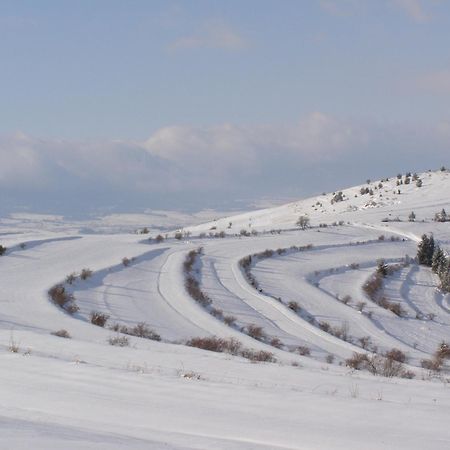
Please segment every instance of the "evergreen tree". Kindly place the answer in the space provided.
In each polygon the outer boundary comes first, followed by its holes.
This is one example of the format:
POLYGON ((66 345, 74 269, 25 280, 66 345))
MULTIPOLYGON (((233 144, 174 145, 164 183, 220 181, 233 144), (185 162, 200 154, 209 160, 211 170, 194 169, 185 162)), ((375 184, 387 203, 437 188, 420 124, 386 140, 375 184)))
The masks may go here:
POLYGON ((428 237, 425 233, 422 237, 421 243, 419 241, 418 248, 417 257, 419 264, 426 265, 431 267, 434 250, 434 240, 433 236, 428 237))
POLYGON ((446 262, 445 254, 439 246, 435 246, 435 249, 433 254, 431 268, 432 266, 432 271, 437 274, 441 273, 446 262))
POLYGON ((416 218, 416 216, 414 212, 412 211, 409 216, 409 218, 408 216, 410 222, 414 222, 416 218))
POLYGON ((376 272, 383 277, 386 277, 388 274, 388 266, 386 265, 384 260, 379 260, 378 263, 376 272))
POLYGON ((442 291, 447 293, 450 292, 450 260, 447 260, 445 264, 442 272, 440 275, 440 279, 441 283, 440 284, 440 288, 442 291))

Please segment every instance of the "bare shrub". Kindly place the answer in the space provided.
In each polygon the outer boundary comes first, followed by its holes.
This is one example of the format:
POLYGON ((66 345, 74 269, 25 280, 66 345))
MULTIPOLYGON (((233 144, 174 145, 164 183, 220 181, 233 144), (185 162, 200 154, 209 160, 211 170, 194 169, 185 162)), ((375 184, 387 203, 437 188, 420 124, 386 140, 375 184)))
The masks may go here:
POLYGON ((362 312, 366 305, 366 302, 362 301, 361 301, 356 304, 358 311, 362 312))
POLYGON ((333 327, 329 332, 335 336, 336 337, 345 341, 348 341, 349 337, 349 327, 348 323, 344 322, 342 325, 333 327))
POLYGON ((393 359, 387 358, 376 354, 370 355, 359 353, 354 353, 353 356, 345 361, 346 365, 356 370, 368 370, 371 374, 389 377, 395 377, 410 378, 415 377, 413 373, 405 370, 402 363, 393 359))
POLYGON ((404 363, 407 361, 407 357, 405 353, 400 350, 396 348, 394 348, 385 353, 385 357, 388 359, 399 362, 404 363))
POLYGON ((401 317, 405 316, 405 312, 400 303, 394 302, 389 301, 386 297, 382 297, 377 303, 382 307, 392 312, 398 316, 401 317))
POLYGON ((107 314, 96 311, 92 311, 90 314, 90 322, 95 325, 97 326, 104 327, 109 319, 109 315, 107 314))
POLYGON ((348 305, 348 304, 352 299, 353 298, 349 295, 345 295, 341 300, 342 303, 346 305, 348 305))
POLYGON ((20 347, 19 343, 15 341, 14 337, 11 334, 8 347, 8 351, 12 353, 19 353, 20 349, 20 347))
POLYGON ((300 307, 298 303, 299 302, 294 301, 290 301, 288 304, 288 308, 297 313, 299 311, 300 307))
POLYGON ((233 338, 225 339, 214 336, 212 337, 199 337, 190 339, 186 344, 190 346, 210 351, 228 353, 234 355, 238 355, 251 360, 254 361, 275 362, 276 360, 271 352, 261 351, 243 348, 241 342, 233 338))
POLYGON ((58 337, 67 338, 71 338, 71 337, 68 331, 64 329, 60 329, 60 330, 55 331, 51 333, 53 335, 58 337))
POLYGON ((222 310, 218 308, 212 307, 210 311, 210 314, 219 319, 223 319, 223 310, 222 310))
POLYGON ((134 336, 152 340, 158 341, 162 340, 161 339, 160 335, 151 329, 150 328, 145 322, 141 322, 136 325, 130 329, 127 329, 128 332, 125 334, 129 334, 134 336))
POLYGON ((58 284, 49 289, 48 293, 51 299, 55 304, 64 309, 70 314, 73 314, 79 310, 79 308, 75 302, 75 298, 72 294, 67 292, 66 288, 62 284, 58 284))
POLYGON ((303 356, 309 356, 311 353, 310 348, 306 346, 298 346, 296 350, 297 352, 298 353, 303 356))
POLYGON ((229 353, 233 355, 238 355, 243 345, 237 340, 233 338, 225 339, 214 336, 212 337, 199 337, 190 339, 186 344, 189 346, 199 348, 205 350, 217 352, 222 352, 229 353))
POLYGON ((110 337, 108 340, 109 344, 114 346, 123 347, 129 346, 129 341, 128 337, 124 336, 113 336, 115 337, 110 337))
POLYGON ((357 263, 351 263, 349 267, 353 270, 356 270, 360 268, 360 265, 357 263))
POLYGON ((72 273, 68 275, 67 274, 65 281, 67 284, 71 285, 75 282, 77 278, 77 274, 76 273, 72 273))
POLYGON ((251 324, 246 327, 246 333, 251 337, 257 340, 261 341, 265 339, 267 337, 262 328, 263 327, 258 326, 254 324, 251 324))
POLYGON ((200 289, 199 284, 197 280, 191 276, 188 276, 185 282, 185 286, 187 291, 192 298, 197 301, 200 305, 204 307, 209 306, 212 302, 208 295, 200 289))
POLYGON ((369 278, 363 286, 363 290, 365 291, 369 298, 375 301, 376 300, 376 296, 378 292, 381 288, 383 283, 382 278, 383 277, 378 274, 374 274, 373 276, 369 278))
POLYGON ((274 357, 273 353, 266 351, 262 350, 256 351, 258 350, 246 349, 242 351, 241 356, 255 362, 276 362, 276 358, 274 357))
POLYGON ((371 344, 371 340, 370 336, 364 336, 358 339, 358 340, 360 344, 363 349, 368 349, 371 344))
POLYGON ((324 321, 320 321, 318 325, 320 329, 328 333, 331 329, 331 325, 328 322, 324 321))
POLYGON ((270 345, 276 348, 281 349, 284 345, 280 339, 276 337, 273 337, 270 342, 270 345))
POLYGON ((122 257, 122 263, 124 267, 128 267, 130 265, 131 261, 128 257, 124 257, 123 259, 122 257))
POLYGON ((151 340, 160 341, 161 339, 160 335, 154 331, 144 322, 141 322, 134 326, 135 327, 130 327, 116 323, 109 327, 110 330, 117 332, 151 340))
POLYGON ((226 325, 230 326, 234 325, 236 321, 236 317, 235 317, 231 315, 227 315, 229 316, 224 316, 223 320, 226 325))
POLYGON ((446 342, 441 342, 441 343, 435 353, 435 356, 440 359, 450 359, 450 347, 448 343, 446 342))
POLYGON ((54 303, 61 307, 63 307, 69 302, 73 300, 73 295, 67 292, 65 287, 61 284, 58 284, 54 286, 47 292, 54 303))
POLYGON ((164 241, 164 237, 160 234, 158 234, 155 239, 156 242, 159 243, 163 242, 164 241))
POLYGON ((330 354, 326 356, 326 361, 328 364, 332 364, 333 363, 335 358, 334 355, 330 354))
POLYGON ((88 278, 92 277, 93 273, 93 271, 91 269, 87 268, 83 268, 80 274, 80 278, 83 280, 87 280, 88 278))
POLYGON ((65 309, 69 314, 73 314, 79 311, 79 308, 74 301, 73 301, 66 305, 65 309))

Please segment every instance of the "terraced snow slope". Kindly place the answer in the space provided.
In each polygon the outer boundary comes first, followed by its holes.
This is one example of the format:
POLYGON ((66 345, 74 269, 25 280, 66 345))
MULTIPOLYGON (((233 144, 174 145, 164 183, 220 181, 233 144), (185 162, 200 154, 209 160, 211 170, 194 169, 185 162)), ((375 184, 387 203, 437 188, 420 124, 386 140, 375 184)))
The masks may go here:
POLYGON ((229 217, 182 230, 183 239, 174 239, 175 231, 159 244, 143 235, 88 235, 40 230, 32 233, 0 228, 0 243, 9 249, 0 259, 0 448, 17 449, 292 449, 447 449, 450 445, 448 371, 435 374, 421 368, 421 360, 431 358, 441 341, 450 341, 450 298, 436 289, 437 278, 430 270, 412 261, 420 235, 432 232, 442 248, 449 250, 450 222, 438 223, 431 220, 443 207, 450 212, 450 174, 444 171, 421 174, 422 188, 414 183, 397 185, 397 178, 342 190, 342 201, 331 201, 337 193, 319 196, 276 208, 229 217), (386 378, 347 368, 344 361, 356 352, 373 351, 384 353, 395 347, 408 356, 406 368, 416 375, 414 379, 386 378), (191 338, 213 336, 238 339, 247 350, 271 352, 277 362, 254 362, 244 357, 206 351, 184 345, 191 338), (382 294, 401 307, 401 318, 370 299, 361 287, 376 269, 378 259, 397 265, 397 270, 383 280, 382 294), (204 308, 186 292, 183 265, 188 253, 201 247, 191 274, 212 304, 204 308), (46 292, 59 282, 75 297, 79 310, 71 315, 52 303, 46 292), (143 322, 161 337, 160 342, 120 333, 109 327, 130 329, 143 322), (85 267, 94 271, 90 278, 65 282, 67 275, 80 272, 85 267), (109 316, 105 328, 89 323, 93 311, 109 316), (312 227, 301 231, 295 224, 300 214, 309 216, 312 227), (110 339, 128 338, 127 347, 109 345, 110 339), (51 333, 64 328, 72 337, 66 340, 51 333), (239 261, 253 255, 245 273, 239 261), (416 222, 407 221, 412 210, 416 215, 416 222), (250 332, 260 327, 261 337, 250 332), (370 188, 374 195, 360 191, 370 188), (226 237, 214 237, 224 231, 226 237))

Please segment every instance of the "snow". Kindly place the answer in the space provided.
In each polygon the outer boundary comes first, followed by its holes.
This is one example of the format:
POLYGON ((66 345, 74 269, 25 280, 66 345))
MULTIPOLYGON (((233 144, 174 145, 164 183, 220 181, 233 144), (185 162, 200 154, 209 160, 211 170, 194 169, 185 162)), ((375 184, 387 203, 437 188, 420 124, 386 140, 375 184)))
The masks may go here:
MULTIPOLYGON (((431 357, 440 341, 450 341, 450 298, 436 289, 437 278, 426 268, 410 263, 385 279, 383 293, 403 307, 407 315, 399 317, 369 300, 361 286, 375 270, 379 258, 393 264, 414 253, 421 234, 432 232, 442 247, 449 249, 450 225, 433 221, 434 214, 444 208, 450 210, 449 172, 422 173, 423 188, 413 184, 397 186, 395 177, 376 190, 379 182, 371 183, 376 205, 369 207, 371 195, 359 195, 362 185, 343 190, 345 201, 331 204, 332 193, 278 207, 223 218, 183 229, 191 233, 181 240, 149 241, 147 235, 117 232, 126 224, 135 224, 135 217, 108 217, 98 228, 111 234, 87 234, 61 217, 40 217, 40 227, 26 215, 0 220, 0 243, 9 249, 0 259, 0 448, 11 449, 309 449, 445 449, 450 448, 448 370, 435 375, 420 367, 420 360, 431 357), (358 339, 367 336, 380 352, 397 347, 408 355, 408 369, 415 373, 415 379, 387 378, 347 368, 343 360, 362 350, 358 339), (206 351, 182 345, 190 338, 200 336, 236 337, 247 348, 273 352, 277 363, 252 362, 239 356, 206 351), (183 263, 188 251, 203 247, 197 274, 202 290, 211 298, 213 306, 237 319, 230 328, 194 301, 184 289, 183 263), (92 310, 108 314, 110 322, 131 327, 143 321, 162 337, 161 343, 128 335, 130 346, 120 348, 107 342, 116 332, 90 324, 89 317, 92 310), (80 310, 72 316, 55 306, 47 296, 48 289, 84 267, 93 270, 93 277, 66 286, 74 295, 80 310), (251 272, 259 284, 260 292, 250 285, 238 262, 241 258, 271 249, 308 246, 313 247, 252 260, 251 272), (347 327, 350 338, 347 342, 321 330, 316 324, 321 321, 347 327), (242 331, 250 324, 261 326, 268 337, 265 342, 255 340, 242 331), (299 215, 309 215, 313 228, 303 231, 294 226, 299 215), (50 333, 65 328, 73 338, 65 340, 50 333), (288 301, 296 301, 302 309, 298 314, 287 307, 288 301), (242 237, 239 230, 258 230, 257 236, 242 237), (277 338, 283 343, 282 349, 269 346, 270 339, 277 338), (310 348, 310 356, 299 355, 298 346, 310 348), (207 237, 221 230, 228 235, 224 238, 207 237), (416 212, 417 222, 407 222, 410 211, 416 212), (346 294, 352 297, 346 305, 341 301, 346 294), (121 262, 125 256, 132 262, 126 266, 121 262), (330 354, 335 358, 331 364, 325 361, 330 354), (381 220, 399 217, 402 222, 381 220), (356 305, 364 300, 363 312, 356 305)), ((145 217, 139 217, 140 225, 146 226, 145 217)), ((174 222, 174 230, 185 217, 174 222)))

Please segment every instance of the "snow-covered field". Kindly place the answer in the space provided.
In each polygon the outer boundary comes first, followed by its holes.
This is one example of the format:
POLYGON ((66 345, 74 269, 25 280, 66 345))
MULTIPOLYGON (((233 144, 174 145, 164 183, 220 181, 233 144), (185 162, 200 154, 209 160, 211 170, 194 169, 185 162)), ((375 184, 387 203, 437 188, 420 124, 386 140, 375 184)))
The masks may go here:
POLYGON ((362 287, 382 258, 389 264, 404 263, 406 255, 414 257, 422 233, 432 233, 441 247, 450 251, 450 222, 439 223, 432 220, 443 207, 450 213, 450 172, 421 173, 422 188, 413 183, 397 185, 397 177, 343 190, 342 201, 332 202, 335 192, 278 207, 223 218, 180 230, 184 238, 174 239, 175 231, 157 244, 155 234, 118 234, 112 218, 102 223, 102 232, 111 224, 113 234, 82 234, 61 218, 35 231, 29 222, 22 227, 18 218, 0 221, 0 244, 8 249, 0 259, 0 448, 8 449, 448 449, 450 445, 450 375, 446 368, 435 374, 421 367, 421 360, 432 358, 439 343, 450 340, 450 296, 437 290, 438 279, 429 269, 409 260, 384 280, 383 294, 403 308, 401 318, 368 298, 362 287), (406 369, 415 375, 413 379, 380 377, 346 367, 345 361, 356 352, 387 352, 395 347, 407 355, 406 369), (276 362, 255 362, 243 357, 197 349, 184 344, 193 337, 237 338, 246 349, 271 352, 276 362), (65 289, 75 297, 79 310, 71 316, 49 300, 48 289, 87 267, 93 271, 92 277, 65 284, 65 289), (204 248, 194 264, 194 275, 202 291, 213 302, 205 309, 186 292, 183 264, 189 251, 204 248), (161 342, 118 333, 109 326, 132 327, 143 321, 161 338, 161 342), (249 270, 258 288, 252 286, 239 261, 268 249, 276 252, 266 257, 253 257, 249 270), (109 315, 105 328, 89 323, 92 310, 109 315), (300 215, 310 218, 311 228, 300 230, 295 224, 300 215), (260 326, 263 336, 259 339, 250 336, 247 329, 260 326), (127 337, 128 346, 110 345, 110 339, 127 337), (54 336, 52 332, 67 329, 71 339, 54 336), (324 323, 341 334, 327 332, 324 323), (416 217, 414 222, 407 221, 412 210, 416 217), (234 318, 228 326, 222 317, 234 318), (373 192, 360 195, 367 186, 373 192), (213 237, 224 231, 225 237, 213 237))

